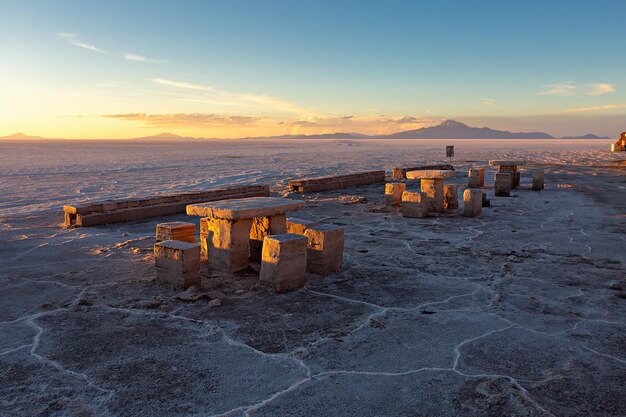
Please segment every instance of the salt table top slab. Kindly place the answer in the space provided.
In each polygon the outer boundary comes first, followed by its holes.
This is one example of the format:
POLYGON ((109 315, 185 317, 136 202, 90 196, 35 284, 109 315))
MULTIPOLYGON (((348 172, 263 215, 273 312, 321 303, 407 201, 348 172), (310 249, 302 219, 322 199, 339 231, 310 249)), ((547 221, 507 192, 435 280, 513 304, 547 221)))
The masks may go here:
POLYGON ((409 179, 442 179, 451 178, 456 176, 456 171, 452 170, 416 170, 412 171, 408 171, 405 176, 409 179))
POLYGON ((526 165, 526 161, 524 160, 490 160, 489 163, 490 166, 515 166, 526 165))
POLYGON ((255 197, 248 198, 214 201, 187 205, 186 210, 187 214, 228 220, 247 219, 258 217, 268 217, 279 214, 283 214, 290 211, 297 211, 305 208, 305 202, 300 200, 271 197, 255 197))

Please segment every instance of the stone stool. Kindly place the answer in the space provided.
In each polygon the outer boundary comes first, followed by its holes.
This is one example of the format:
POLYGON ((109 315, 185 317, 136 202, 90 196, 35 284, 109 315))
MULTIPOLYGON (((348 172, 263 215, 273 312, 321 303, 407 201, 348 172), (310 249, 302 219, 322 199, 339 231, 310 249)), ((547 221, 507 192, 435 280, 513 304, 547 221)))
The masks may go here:
POLYGON ((464 210, 464 217, 473 217, 480 216, 482 212, 483 191, 474 189, 466 189, 463 194, 464 210))
POLYGON ((180 289, 185 289, 191 286, 200 285, 201 281, 200 272, 200 247, 198 244, 179 241, 177 240, 166 240, 155 244, 154 249, 157 283, 170 285, 180 289))
POLYGON ((458 190, 457 185, 444 185, 444 210, 453 210, 459 208, 458 197, 458 190))
POLYGON ((429 204, 427 200, 428 198, 425 193, 419 192, 407 192, 405 191, 402 195, 402 213, 403 217, 414 218, 422 218, 428 216, 428 208, 429 204))
POLYGON ((495 196, 504 197, 509 197, 510 195, 512 184, 512 177, 510 173, 497 172, 495 173, 494 192, 495 196))
POLYGON ((311 227, 315 225, 314 221, 303 220, 295 218, 286 218, 287 233, 294 234, 305 235, 306 229, 311 227))
POLYGON ((156 225, 156 239, 158 242, 168 240, 176 240, 191 243, 195 243, 195 224, 181 221, 174 222, 160 223, 156 225))
POLYGON ((341 270, 344 247, 344 229, 329 225, 324 226, 316 226, 306 230, 305 234, 308 239, 308 257, 307 270, 311 273, 324 276, 341 270))
POLYGON ((539 191, 544 189, 544 172, 542 171, 540 172, 534 172, 533 174, 531 190, 535 191, 539 191))
POLYGON ((406 183, 387 183, 385 186, 385 200, 387 206, 396 206, 402 204, 402 195, 406 190, 406 183))
POLYGON ((263 243, 261 268, 259 279, 260 283, 271 287, 277 292, 283 292, 295 289, 304 286, 307 281, 307 237, 296 234, 280 234, 265 237, 263 243))
POLYGON ((468 188, 480 188, 484 187, 485 182, 484 177, 485 179, 485 168, 478 167, 474 167, 469 170, 468 175, 468 188))

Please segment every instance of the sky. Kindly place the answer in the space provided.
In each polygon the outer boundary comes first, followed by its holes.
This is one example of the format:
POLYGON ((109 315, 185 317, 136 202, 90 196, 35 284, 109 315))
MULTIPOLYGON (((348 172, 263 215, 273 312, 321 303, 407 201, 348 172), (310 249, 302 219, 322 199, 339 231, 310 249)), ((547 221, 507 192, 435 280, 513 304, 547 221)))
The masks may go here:
POLYGON ((63 1, 0 0, 0 137, 18 132, 45 137, 110 139, 148 136, 162 132, 198 137, 235 137, 343 132, 383 134, 433 125, 450 118, 476 126, 518 131, 544 131, 557 136, 589 133, 617 137, 626 127, 626 0, 564 1, 356 1, 171 1, 151 0, 63 1))

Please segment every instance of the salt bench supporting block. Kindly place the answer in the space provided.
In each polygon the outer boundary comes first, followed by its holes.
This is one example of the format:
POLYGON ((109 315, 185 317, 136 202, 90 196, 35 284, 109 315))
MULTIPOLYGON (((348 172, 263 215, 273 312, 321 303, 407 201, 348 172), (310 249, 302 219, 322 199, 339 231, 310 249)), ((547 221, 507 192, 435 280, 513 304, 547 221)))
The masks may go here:
POLYGON ((385 201, 387 206, 399 206, 402 202, 402 195, 406 190, 406 183, 385 183, 385 201))
POLYGON ((335 190, 364 185, 368 185, 385 182, 385 171, 370 171, 344 175, 299 179, 289 181, 289 187, 292 191, 304 193, 335 190))
POLYGON ((482 190, 472 189, 466 189, 463 194, 464 210, 464 217, 473 217, 480 216, 482 212, 483 192, 482 190))
POLYGON ((167 240, 155 244, 154 249, 157 283, 172 286, 179 289, 185 289, 191 286, 200 285, 201 280, 200 273, 200 245, 174 240, 167 240))
POLYGON ((531 190, 534 191, 540 191, 544 189, 544 172, 535 172, 533 173, 531 190))
POLYGON ((341 270, 344 250, 344 229, 330 225, 316 226, 306 230, 305 234, 308 239, 308 257, 307 270, 313 274, 325 276, 341 270))
POLYGON ((509 197, 511 192, 512 184, 512 175, 509 173, 497 172, 495 174, 494 191, 494 195, 500 197, 509 197))
POLYGON ((265 237, 263 243, 261 266, 259 278, 259 282, 272 288, 277 292, 284 292, 299 288, 305 285, 307 281, 307 237, 296 234, 279 234, 265 237))
POLYGON ((458 187, 455 185, 449 184, 451 185, 444 185, 444 210, 454 210, 459 208, 458 187))
POLYGON ((409 192, 405 191, 402 195, 402 213, 403 217, 412 218, 423 218, 428 216, 428 210, 429 204, 428 199, 425 193, 419 192, 409 192))
POLYGON ((269 186, 244 186, 242 187, 221 188, 192 192, 188 192, 162 196, 120 200, 110 200, 83 205, 64 205, 64 226, 69 227, 73 226, 82 227, 94 226, 138 220, 181 213, 185 213, 186 207, 189 204, 211 201, 255 197, 269 197, 269 186))
POLYGON ((157 223, 156 230, 156 241, 175 240, 191 243, 195 243, 195 224, 187 222, 178 221, 176 222, 157 223))
POLYGON ((292 234, 305 235, 306 229, 314 226, 317 223, 313 221, 305 220, 291 217, 286 219, 287 233, 292 234))

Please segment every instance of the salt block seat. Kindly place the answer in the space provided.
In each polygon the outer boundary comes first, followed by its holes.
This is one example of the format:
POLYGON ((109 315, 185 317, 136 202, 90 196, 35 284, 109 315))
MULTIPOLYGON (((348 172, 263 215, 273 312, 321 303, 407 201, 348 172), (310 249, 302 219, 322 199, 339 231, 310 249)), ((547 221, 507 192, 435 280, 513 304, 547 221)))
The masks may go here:
POLYGON ((261 271, 260 269, 259 282, 272 288, 277 292, 284 292, 304 286, 307 281, 307 237, 296 234, 281 234, 266 236, 263 241, 261 271))
POLYGON ((195 244, 195 224, 187 222, 177 221, 175 222, 158 223, 156 227, 156 241, 173 240, 177 240, 195 244))
POLYGON ((166 240, 155 244, 154 249, 157 283, 169 285, 179 289, 185 289, 191 286, 200 285, 201 280, 200 273, 200 245, 176 240, 166 240))
POLYGON ((344 247, 344 229, 342 228, 330 225, 316 226, 306 230, 305 234, 308 239, 308 250, 307 248, 308 257, 307 270, 313 274, 325 276, 341 270, 342 266, 344 247))

